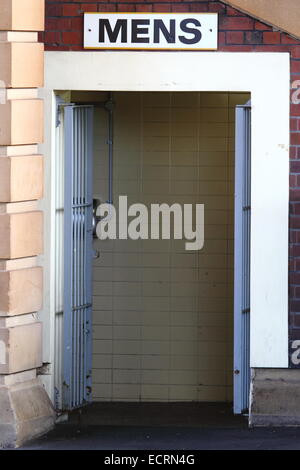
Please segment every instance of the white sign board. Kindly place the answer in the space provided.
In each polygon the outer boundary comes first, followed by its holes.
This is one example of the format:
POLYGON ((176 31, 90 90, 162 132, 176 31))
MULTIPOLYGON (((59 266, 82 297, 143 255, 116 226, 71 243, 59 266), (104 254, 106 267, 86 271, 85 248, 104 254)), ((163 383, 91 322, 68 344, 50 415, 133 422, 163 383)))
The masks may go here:
POLYGON ((84 49, 122 49, 126 50, 130 49, 155 50, 216 50, 218 47, 218 13, 168 13, 164 14, 160 13, 86 13, 84 17, 84 49))

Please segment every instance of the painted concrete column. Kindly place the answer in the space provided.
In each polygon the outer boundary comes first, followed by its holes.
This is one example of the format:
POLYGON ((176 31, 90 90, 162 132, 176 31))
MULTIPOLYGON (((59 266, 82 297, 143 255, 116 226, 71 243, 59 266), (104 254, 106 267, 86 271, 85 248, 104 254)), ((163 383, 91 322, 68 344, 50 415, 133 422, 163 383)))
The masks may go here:
POLYGON ((15 447, 21 445, 24 441, 43 433, 54 425, 54 414, 49 398, 37 376, 37 369, 42 366, 42 325, 37 319, 37 312, 41 308, 43 291, 42 281, 43 277, 42 268, 38 266, 37 256, 43 252, 43 213, 37 209, 37 201, 43 197, 43 156, 38 154, 37 144, 43 142, 43 101, 38 98, 38 88, 43 86, 43 45, 38 42, 38 32, 44 29, 44 0, 0 0, 0 447, 15 447))

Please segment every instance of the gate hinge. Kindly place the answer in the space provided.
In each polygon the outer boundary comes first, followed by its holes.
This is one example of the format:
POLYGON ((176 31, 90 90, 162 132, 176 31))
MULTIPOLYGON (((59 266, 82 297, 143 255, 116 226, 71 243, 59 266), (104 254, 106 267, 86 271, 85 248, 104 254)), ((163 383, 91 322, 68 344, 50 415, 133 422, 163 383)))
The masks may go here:
POLYGON ((249 205, 247 206, 243 206, 243 211, 247 211, 251 210, 251 206, 249 205))
POLYGON ((59 96, 56 96, 56 128, 58 128, 60 126, 61 122, 60 117, 62 110, 62 108, 68 106, 72 106, 73 103, 68 103, 63 99, 59 96))
POLYGON ((62 105, 66 103, 65 102, 60 96, 56 96, 56 128, 60 126, 61 122, 60 120, 61 108, 62 105))

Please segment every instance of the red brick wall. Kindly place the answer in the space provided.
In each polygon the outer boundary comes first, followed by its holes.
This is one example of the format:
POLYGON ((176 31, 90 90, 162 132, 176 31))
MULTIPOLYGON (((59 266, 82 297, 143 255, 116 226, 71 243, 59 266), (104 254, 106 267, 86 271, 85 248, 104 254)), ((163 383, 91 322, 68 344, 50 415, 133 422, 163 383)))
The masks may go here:
MULTIPOLYGON (((61 0, 46 0, 46 32, 41 34, 41 39, 45 42, 46 50, 82 50, 83 38, 83 13, 95 11, 112 12, 116 11, 157 12, 219 12, 219 51, 253 52, 260 51, 289 52, 291 56, 291 86, 294 81, 300 80, 300 41, 292 38, 286 34, 275 31, 270 27, 224 4, 220 1, 210 1, 204 0, 196 1, 174 0, 170 2, 157 0, 148 1, 136 0, 123 1, 61 0)), ((290 342, 294 339, 300 339, 300 104, 291 103, 290 182, 290 237, 289 280, 290 342)))

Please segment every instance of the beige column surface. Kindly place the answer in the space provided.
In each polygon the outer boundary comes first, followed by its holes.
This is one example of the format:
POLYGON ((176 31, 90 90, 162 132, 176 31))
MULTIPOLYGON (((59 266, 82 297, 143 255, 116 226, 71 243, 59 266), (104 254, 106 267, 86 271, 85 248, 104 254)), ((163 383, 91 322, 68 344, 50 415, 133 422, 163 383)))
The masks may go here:
POLYGON ((35 88, 43 86, 44 50, 44 46, 40 43, 34 42, 7 42, 0 42, 0 79, 7 88, 35 88))
POLYGON ((41 199, 43 196, 44 160, 42 155, 32 155, 30 156, 0 157, 0 202, 13 202, 34 200, 41 199))
POLYGON ((34 212, 22 213, 4 214, 0 215, 0 259, 9 259, 22 258, 32 256, 37 256, 43 252, 43 214, 40 210, 34 212))
POLYGON ((19 372, 36 368, 42 366, 41 351, 41 330, 42 326, 40 322, 33 322, 35 323, 8 328, 0 328, 0 343, 4 343, 5 353, 0 356, 0 374, 9 374, 19 372))
POLYGON ((9 31, 42 31, 44 28, 44 15, 45 9, 44 4, 44 0, 0 0, 0 7, 1 11, 0 20, 0 30, 9 31))
POLYGON ((44 46, 38 42, 37 32, 44 29, 44 0, 0 0, 0 159, 0 448, 15 447, 19 446, 27 440, 46 432, 53 427, 55 420, 53 407, 37 373, 37 369, 42 366, 42 324, 37 320, 43 301, 43 269, 38 266, 38 255, 43 254, 43 213, 37 209, 37 201, 43 197, 44 179, 44 160, 42 155, 38 154, 38 144, 43 142, 43 101, 38 98, 37 88, 42 87, 44 80, 44 46))
POLYGON ((13 100, 9 100, 0 106, 0 145, 15 145, 41 143, 43 140, 43 101, 39 99, 15 99, 13 100))
POLYGON ((15 315, 19 315, 37 311, 41 309, 42 305, 42 297, 43 275, 41 267, 31 267, 33 268, 10 270, 12 271, 0 271, 0 316, 15 315))

